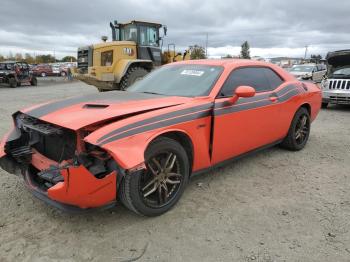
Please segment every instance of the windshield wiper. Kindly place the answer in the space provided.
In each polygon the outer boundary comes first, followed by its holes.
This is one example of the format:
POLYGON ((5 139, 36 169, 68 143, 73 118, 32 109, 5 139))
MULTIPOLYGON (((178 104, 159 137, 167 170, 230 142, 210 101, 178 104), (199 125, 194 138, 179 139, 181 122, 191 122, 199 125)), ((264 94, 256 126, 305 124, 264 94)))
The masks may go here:
POLYGON ((159 95, 163 95, 155 92, 151 92, 145 91, 146 92, 142 92, 140 93, 150 94, 159 95))

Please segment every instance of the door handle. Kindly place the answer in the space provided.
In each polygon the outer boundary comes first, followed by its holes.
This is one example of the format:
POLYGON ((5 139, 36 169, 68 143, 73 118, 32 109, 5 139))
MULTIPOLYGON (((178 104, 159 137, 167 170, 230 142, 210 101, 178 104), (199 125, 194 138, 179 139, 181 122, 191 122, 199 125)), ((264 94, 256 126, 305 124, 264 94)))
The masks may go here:
POLYGON ((269 96, 269 100, 272 102, 276 102, 278 99, 279 98, 275 96, 271 96, 270 98, 269 96))

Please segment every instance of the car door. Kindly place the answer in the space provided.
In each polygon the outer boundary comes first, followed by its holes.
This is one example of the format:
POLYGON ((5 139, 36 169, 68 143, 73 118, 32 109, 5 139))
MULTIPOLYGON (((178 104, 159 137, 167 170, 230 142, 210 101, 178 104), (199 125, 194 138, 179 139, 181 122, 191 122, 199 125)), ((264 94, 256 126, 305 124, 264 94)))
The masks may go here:
POLYGON ((311 79, 315 82, 321 82, 323 75, 323 71, 321 67, 319 66, 315 66, 314 69, 313 74, 313 78, 311 79))
POLYGON ((215 101, 213 121, 212 148, 212 165, 242 154, 271 143, 275 142, 281 135, 282 131, 276 124, 280 116, 278 101, 278 95, 274 91, 283 83, 283 79, 271 69, 266 67, 242 67, 232 71, 223 86, 215 101), (256 95, 249 98, 239 98, 233 105, 230 101, 235 89, 243 85, 250 86, 256 89, 256 95))

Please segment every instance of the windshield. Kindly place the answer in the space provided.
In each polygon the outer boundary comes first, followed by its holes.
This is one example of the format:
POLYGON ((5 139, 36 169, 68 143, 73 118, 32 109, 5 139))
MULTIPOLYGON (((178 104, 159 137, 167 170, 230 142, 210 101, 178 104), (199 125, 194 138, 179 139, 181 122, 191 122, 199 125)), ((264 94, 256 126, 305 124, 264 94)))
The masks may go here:
POLYGON ((333 72, 333 75, 350 75, 350 68, 344 68, 336 70, 333 72))
POLYGON ((312 72, 314 68, 314 66, 295 66, 291 68, 290 71, 291 72, 312 72))
POLYGON ((133 84, 127 91, 133 92, 150 93, 173 96, 180 96, 191 97, 208 95, 211 89, 223 70, 223 68, 219 66, 197 65, 190 65, 174 65, 161 67, 147 75, 144 79, 133 84))
POLYGON ((4 63, 0 63, 0 70, 13 70, 13 68, 14 64, 8 63, 9 64, 4 63))
POLYGON ((136 26, 132 25, 128 25, 121 28, 121 40, 128 41, 133 41, 137 42, 137 30, 136 26))

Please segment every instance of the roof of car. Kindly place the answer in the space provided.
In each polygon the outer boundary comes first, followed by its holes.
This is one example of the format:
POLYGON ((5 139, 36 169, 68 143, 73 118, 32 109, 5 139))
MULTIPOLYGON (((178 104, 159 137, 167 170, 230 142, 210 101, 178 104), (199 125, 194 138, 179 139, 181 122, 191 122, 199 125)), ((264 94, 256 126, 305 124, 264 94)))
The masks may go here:
POLYGON ((0 63, 4 63, 8 64, 13 63, 17 63, 17 61, 12 61, 8 60, 10 61, 4 61, 0 62, 0 63))
POLYGON ((217 66, 221 66, 228 67, 235 66, 255 65, 260 66, 258 65, 265 66, 270 66, 273 64, 265 62, 253 60, 243 59, 203 59, 201 60, 189 60, 178 62, 176 63, 185 64, 199 64, 217 66))

